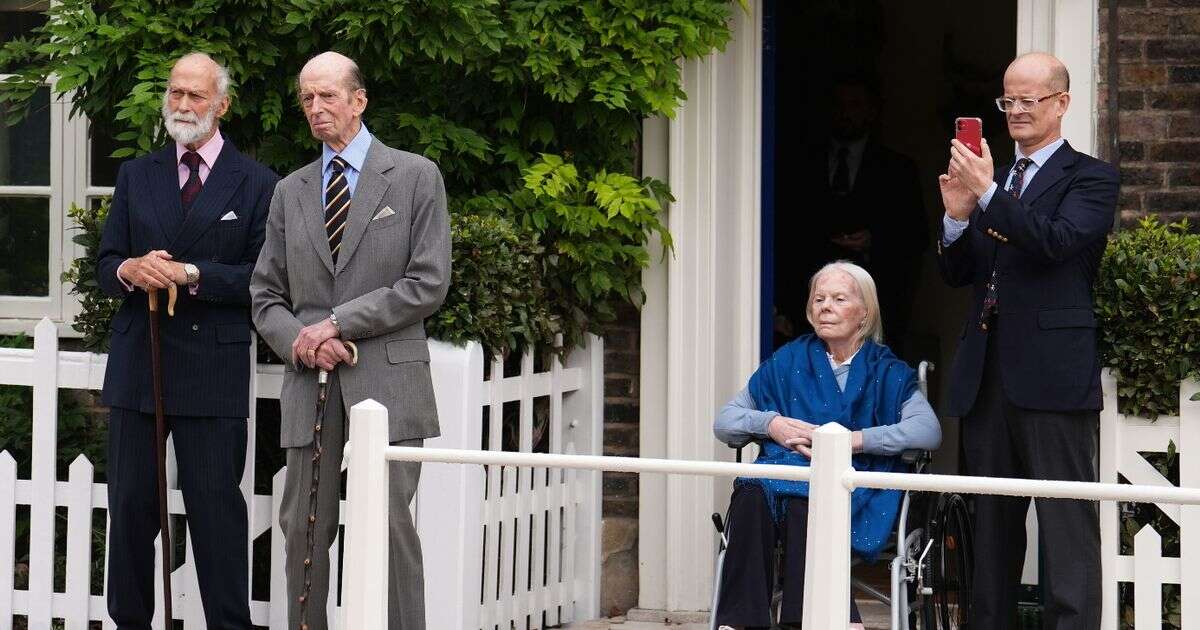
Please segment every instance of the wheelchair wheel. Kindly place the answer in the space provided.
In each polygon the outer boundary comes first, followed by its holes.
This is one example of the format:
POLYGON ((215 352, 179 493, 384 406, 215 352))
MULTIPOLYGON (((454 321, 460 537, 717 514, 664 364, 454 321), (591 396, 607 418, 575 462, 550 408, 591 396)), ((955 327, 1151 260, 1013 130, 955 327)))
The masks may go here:
POLYGON ((970 519, 965 500, 958 494, 943 494, 928 502, 919 548, 911 551, 920 562, 920 579, 913 585, 910 627, 922 630, 949 630, 967 627, 971 593, 973 540, 970 519))

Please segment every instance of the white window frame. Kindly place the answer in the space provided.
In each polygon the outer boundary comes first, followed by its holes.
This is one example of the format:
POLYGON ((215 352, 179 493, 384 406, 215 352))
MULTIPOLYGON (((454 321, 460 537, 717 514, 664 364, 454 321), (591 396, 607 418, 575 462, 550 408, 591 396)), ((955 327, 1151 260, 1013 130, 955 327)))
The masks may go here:
MULTIPOLYGON (((64 269, 64 226, 67 220, 65 210, 70 204, 64 204, 64 193, 67 189, 64 170, 64 138, 70 106, 69 102, 54 96, 54 80, 45 83, 51 92, 50 103, 50 184, 29 186, 0 185, 0 197, 35 197, 48 198, 49 227, 48 260, 48 291, 46 296, 22 296, 0 295, 0 333, 31 332, 37 321, 44 317, 49 317, 57 322, 62 321, 65 292, 59 277, 64 269)), ((0 75, 1 81, 11 75, 0 75)))

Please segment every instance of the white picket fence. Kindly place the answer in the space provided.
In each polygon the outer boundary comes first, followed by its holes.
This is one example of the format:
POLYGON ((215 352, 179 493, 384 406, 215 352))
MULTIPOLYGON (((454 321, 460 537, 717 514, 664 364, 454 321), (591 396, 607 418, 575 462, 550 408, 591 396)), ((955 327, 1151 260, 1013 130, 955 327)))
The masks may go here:
MULTIPOLYGON (((1165 503, 1156 504, 1180 529, 1180 557, 1162 557, 1161 534, 1147 524, 1135 536, 1133 555, 1120 554, 1120 516, 1116 502, 1102 502, 1100 506, 1104 609, 1102 630, 1115 630, 1119 627, 1118 584, 1122 582, 1134 583, 1135 629, 1161 628, 1162 585, 1175 584, 1181 587, 1181 628, 1200 627, 1200 507, 1165 503)), ((1103 374, 1104 410, 1101 415, 1100 448, 1100 482, 1117 483, 1119 474, 1133 484, 1172 488, 1173 483, 1164 477, 1140 453, 1165 452, 1173 441, 1179 456, 1180 487, 1200 488, 1200 401, 1190 401, 1191 396, 1200 391, 1200 383, 1189 381, 1180 384, 1180 416, 1159 418, 1153 421, 1117 413, 1117 380, 1107 371, 1103 374)))
MULTIPOLYGON (((599 598, 600 474, 564 474, 544 469, 518 475, 458 466, 426 466, 412 510, 423 544, 428 627, 442 629, 537 628, 596 616, 599 598)), ((56 479, 58 389, 62 388, 96 390, 102 387, 106 355, 59 351, 55 325, 45 319, 37 326, 33 350, 0 349, 0 383, 34 388, 31 478, 18 479, 15 459, 6 451, 0 452, 0 630, 12 630, 15 617, 25 617, 31 630, 48 630, 60 619, 67 630, 85 630, 91 621, 101 621, 106 629, 115 627, 107 615, 104 593, 90 593, 92 565, 105 559, 92 556, 92 513, 106 508, 107 485, 93 482, 92 463, 81 456, 71 465, 67 481, 56 479), (28 506, 30 526, 28 589, 14 588, 17 507, 28 506), (66 510, 66 549, 54 549, 59 507, 66 510), (65 558, 65 590, 55 591, 55 566, 65 558)), ((477 343, 462 348, 430 341, 431 364, 443 435, 426 443, 429 447, 500 450, 505 403, 517 405, 518 449, 530 452, 534 449, 535 399, 546 397, 548 442, 550 452, 594 454, 602 451, 603 343, 595 337, 561 361, 554 357, 538 372, 532 353, 522 357, 520 374, 503 377, 503 363, 495 361, 485 379, 483 352, 477 343), (488 443, 482 443, 486 409, 488 443)), ((241 486, 248 503, 250 542, 270 533, 271 572, 269 600, 251 600, 252 623, 276 630, 287 628, 282 536, 277 521, 284 469, 272 476, 272 495, 254 494, 255 410, 251 404, 248 421, 248 458, 241 486)), ((173 613, 189 630, 206 627, 189 544, 185 563, 172 573, 173 613)), ((258 365, 250 384, 252 398, 278 399, 282 380, 281 366, 258 365)), ((168 502, 172 514, 185 514, 181 493, 172 482, 168 502)), ((331 598, 328 612, 333 628, 339 628, 336 596, 331 598)), ((337 562, 333 562, 332 594, 338 592, 337 562)), ((338 558, 340 537, 330 554, 338 558)), ((254 361, 253 343, 247 360, 254 361)))

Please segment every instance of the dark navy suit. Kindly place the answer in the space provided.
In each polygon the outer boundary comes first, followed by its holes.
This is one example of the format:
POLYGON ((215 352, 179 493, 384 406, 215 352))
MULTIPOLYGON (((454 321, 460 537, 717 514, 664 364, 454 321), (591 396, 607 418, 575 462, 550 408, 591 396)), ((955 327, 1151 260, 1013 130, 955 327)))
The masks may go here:
POLYGON ((176 261, 195 264, 201 273, 195 296, 181 286, 174 317, 160 317, 164 407, 174 444, 208 628, 249 628, 246 505, 238 487, 245 463, 250 367, 249 278, 264 239, 265 220, 278 175, 242 154, 227 139, 186 216, 182 207, 175 145, 122 164, 104 230, 97 266, 97 282, 107 294, 124 299, 112 322, 111 344, 101 401, 110 408, 108 479, 110 519, 108 601, 110 614, 120 629, 148 629, 154 607, 153 540, 158 531, 154 429, 147 294, 140 290, 129 292, 117 277, 118 266, 128 258, 141 256, 153 250, 166 250, 176 261))
MULTIPOLYGON (((964 461, 969 474, 998 477, 1094 481, 1098 412, 1101 407, 1100 370, 1092 288, 1113 221, 1120 177, 1110 165, 1078 152, 1065 143, 1050 156, 1017 198, 1003 190, 1012 165, 996 171, 997 189, 985 210, 976 209, 965 232, 947 247, 939 237, 939 263, 945 280, 952 286, 974 286, 973 297, 950 376, 949 415, 963 417, 964 461), (997 314, 989 319, 987 331, 979 325, 987 286, 994 268, 996 276, 997 314)), ((1098 628, 1100 611, 1099 527, 1094 503, 1037 499, 1043 567, 1044 628, 1098 628)), ((975 500, 976 545, 971 625, 974 630, 1015 627, 1017 589, 1025 545, 1024 519, 1029 499, 980 495, 975 500)))

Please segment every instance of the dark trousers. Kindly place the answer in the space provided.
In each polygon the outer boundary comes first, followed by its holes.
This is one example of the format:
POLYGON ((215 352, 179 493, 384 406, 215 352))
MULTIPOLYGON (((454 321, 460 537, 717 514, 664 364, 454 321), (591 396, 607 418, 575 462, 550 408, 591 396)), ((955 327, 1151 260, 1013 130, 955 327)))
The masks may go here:
MULTIPOLYGON (((207 629, 250 629, 247 536, 247 506, 239 488, 245 462, 247 443, 245 418, 167 416, 167 422, 173 436, 180 486, 187 509, 187 520, 207 629)), ((156 580, 153 541, 159 531, 154 415, 114 407, 110 409, 107 471, 109 520, 107 601, 109 613, 119 630, 150 630, 155 604, 155 591, 161 588, 156 580)))
MULTIPOLYGON (((980 392, 971 413, 963 420, 963 444, 967 472, 972 475, 1030 479, 1096 481, 1095 457, 1097 447, 1098 411, 1048 412, 1017 408, 1003 393, 995 343, 989 339, 980 392)), ((1036 499, 1040 548, 1045 567, 1042 572, 1044 604, 1043 628, 1057 630, 1093 630, 1099 628, 1101 608, 1101 574, 1099 521, 1095 502, 1058 499, 1036 499)), ((1030 499, 1025 497, 975 496, 974 532, 975 546, 971 630, 1009 629, 1016 627, 1016 604, 1026 542, 1025 519, 1030 499)))
MULTIPOLYGON (((808 512, 808 499, 790 499, 786 501, 784 522, 777 527, 760 486, 740 485, 735 488, 729 510, 727 536, 729 540, 720 581, 721 589, 716 613, 717 624, 750 628, 769 628, 773 625, 770 616, 775 573, 775 546, 782 539, 784 549, 780 623, 799 626, 802 620, 808 512)), ((850 622, 861 623, 861 617, 852 596, 850 606, 850 622)))

